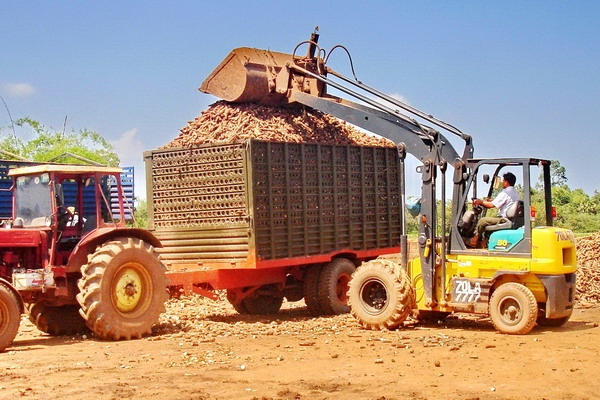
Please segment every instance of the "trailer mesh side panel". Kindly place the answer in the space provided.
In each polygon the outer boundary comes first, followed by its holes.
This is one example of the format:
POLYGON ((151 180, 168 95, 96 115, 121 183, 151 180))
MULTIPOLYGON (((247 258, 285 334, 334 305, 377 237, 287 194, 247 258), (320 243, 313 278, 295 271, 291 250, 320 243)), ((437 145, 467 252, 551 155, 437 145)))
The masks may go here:
POLYGON ((254 217, 255 238, 258 255, 261 259, 273 259, 324 254, 345 249, 364 250, 397 246, 399 242, 401 218, 399 160, 395 149, 378 147, 335 146, 327 145, 261 142, 252 142, 252 158, 254 217))
POLYGON ((243 143, 209 145, 191 149, 156 150, 146 154, 147 170, 152 180, 152 190, 148 192, 151 228, 165 246, 159 250, 164 260, 211 259, 232 259, 267 260, 317 255, 346 250, 366 250, 398 246, 401 220, 399 160, 395 148, 342 146, 255 141, 243 143))
POLYGON ((152 184, 153 188, 154 226, 157 230, 173 227, 182 228, 220 226, 235 224, 244 224, 246 209, 244 155, 242 145, 224 146, 199 147, 195 149, 155 153, 152 160, 153 166, 152 184))
POLYGON ((146 171, 151 171, 151 186, 152 190, 148 192, 149 204, 151 208, 151 228, 163 244, 163 249, 157 249, 167 264, 172 261, 201 260, 247 259, 249 246, 245 154, 245 146, 240 144, 206 146, 190 149, 158 150, 146 154, 146 171))

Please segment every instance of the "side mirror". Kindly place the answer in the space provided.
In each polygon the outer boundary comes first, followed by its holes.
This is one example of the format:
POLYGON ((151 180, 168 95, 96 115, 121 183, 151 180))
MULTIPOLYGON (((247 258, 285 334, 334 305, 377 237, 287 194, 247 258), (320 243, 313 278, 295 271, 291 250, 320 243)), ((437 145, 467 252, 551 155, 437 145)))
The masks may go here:
POLYGON ((490 178, 489 174, 485 174, 484 173, 483 178, 484 183, 488 184, 490 182, 490 178))

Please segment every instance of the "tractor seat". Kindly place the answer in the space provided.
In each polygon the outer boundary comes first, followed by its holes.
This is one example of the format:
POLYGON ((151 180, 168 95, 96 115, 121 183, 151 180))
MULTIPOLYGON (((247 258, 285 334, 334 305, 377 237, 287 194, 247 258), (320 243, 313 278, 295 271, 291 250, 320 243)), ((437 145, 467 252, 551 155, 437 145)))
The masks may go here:
POLYGON ((506 217, 501 219, 501 221, 497 224, 488 226, 485 228, 485 232, 492 232, 500 230, 511 229, 518 229, 524 225, 524 215, 523 211, 524 207, 523 201, 519 200, 511 205, 507 211, 506 217))

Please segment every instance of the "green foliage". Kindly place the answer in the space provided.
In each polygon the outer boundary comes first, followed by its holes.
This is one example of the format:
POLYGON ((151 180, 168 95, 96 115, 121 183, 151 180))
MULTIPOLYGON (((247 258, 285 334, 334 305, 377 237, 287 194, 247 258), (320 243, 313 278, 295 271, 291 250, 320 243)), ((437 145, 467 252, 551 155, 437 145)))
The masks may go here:
MULTIPOLYGON (((567 185, 566 169, 558 161, 554 160, 551 165, 551 183, 552 203, 558 213, 554 225, 572 230, 578 233, 588 233, 600 231, 600 194, 596 191, 593 196, 588 195, 581 189, 570 189, 567 185)), ((532 203, 538 210, 538 220, 541 224, 545 219, 543 211, 543 194, 540 189, 542 184, 540 177, 536 190, 532 190, 532 203)))
MULTIPOLYGON (((28 117, 15 120, 14 125, 25 129, 29 128, 33 137, 32 139, 26 140, 11 133, 5 136, 0 130, 0 149, 14 154, 31 161, 47 162, 52 161, 64 163, 81 164, 83 158, 106 166, 118 166, 120 161, 113 146, 97 132, 84 129, 77 132, 59 132, 47 129, 40 123, 28 117)), ((5 153, 2 158, 8 158, 5 153)))
MULTIPOLYGON (((553 225, 569 229, 576 233, 590 233, 600 231, 600 192, 596 191, 591 197, 581 189, 570 189, 567 184, 566 169, 557 161, 552 161, 551 167, 552 203, 558 213, 553 225)), ((546 220, 545 215, 543 184, 541 175, 537 184, 531 188, 531 205, 536 207, 537 213, 536 224, 544 224, 546 220)), ((418 231, 417 219, 407 214, 407 233, 414 233, 418 231)), ((447 226, 450 228, 451 206, 449 201, 446 206, 447 226)), ((438 226, 441 226, 441 209, 442 205, 439 200, 437 205, 438 215, 438 226)), ((517 190, 522 194, 523 190, 521 185, 516 185, 517 190)))
POLYGON ((134 220, 131 226, 137 228, 148 229, 147 223, 148 224, 147 200, 142 200, 136 199, 136 203, 134 211, 134 220))

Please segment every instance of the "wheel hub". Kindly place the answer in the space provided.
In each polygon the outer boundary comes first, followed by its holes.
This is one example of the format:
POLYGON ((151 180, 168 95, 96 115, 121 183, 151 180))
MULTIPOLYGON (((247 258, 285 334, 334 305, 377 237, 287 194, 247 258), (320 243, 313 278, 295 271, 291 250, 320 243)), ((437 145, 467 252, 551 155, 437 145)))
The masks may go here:
POLYGON ((503 306, 503 310, 502 314, 508 322, 513 323, 520 321, 521 317, 521 310, 520 308, 514 299, 508 299, 503 306))
POLYGON ((387 301, 387 293, 385 287, 378 281, 371 281, 366 284, 363 289, 362 297, 364 302, 369 305, 373 309, 379 311, 386 307, 387 301))
POLYGON ((115 293, 116 307, 122 312, 129 312, 133 310, 137 307, 142 296, 142 278, 136 270, 131 268, 126 268, 118 278, 115 287, 115 293))

